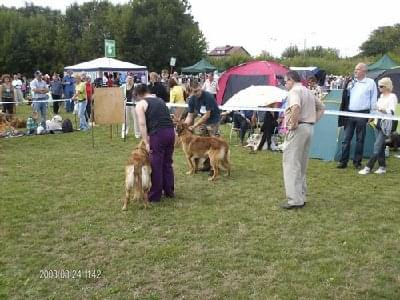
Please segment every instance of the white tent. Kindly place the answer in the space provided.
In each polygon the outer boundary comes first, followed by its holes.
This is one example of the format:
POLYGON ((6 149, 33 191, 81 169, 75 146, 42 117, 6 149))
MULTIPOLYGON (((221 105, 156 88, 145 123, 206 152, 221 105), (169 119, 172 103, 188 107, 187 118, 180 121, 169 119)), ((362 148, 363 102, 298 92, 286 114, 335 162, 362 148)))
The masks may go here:
POLYGON ((87 71, 85 72, 102 71, 108 72, 119 71, 147 71, 147 67, 138 65, 132 63, 126 62, 111 58, 104 57, 98 58, 87 62, 83 62, 73 66, 68 66, 63 69, 78 72, 87 71))
POLYGON ((104 72, 111 73, 117 72, 122 74, 120 75, 124 83, 127 73, 131 73, 140 79, 142 83, 147 83, 148 75, 148 71, 146 66, 142 66, 138 65, 128 62, 121 61, 113 58, 102 57, 87 62, 83 62, 72 66, 68 66, 64 68, 65 71, 84 72, 88 75, 93 79, 98 78, 102 78, 104 72))

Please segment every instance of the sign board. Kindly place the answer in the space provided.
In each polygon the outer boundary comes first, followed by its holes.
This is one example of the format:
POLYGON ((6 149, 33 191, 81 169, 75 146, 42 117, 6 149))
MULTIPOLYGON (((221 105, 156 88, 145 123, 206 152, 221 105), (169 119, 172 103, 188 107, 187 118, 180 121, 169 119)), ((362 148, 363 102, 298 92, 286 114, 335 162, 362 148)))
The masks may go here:
POLYGON ((105 44, 105 57, 116 57, 115 42, 115 40, 104 40, 105 44))
POLYGON ((96 88, 94 95, 94 106, 93 104, 94 112, 94 120, 96 124, 113 124, 124 123, 124 100, 123 89, 119 87, 111 87, 109 88, 96 88))
POLYGON ((176 65, 176 58, 175 57, 171 57, 170 60, 170 66, 173 67, 176 65))

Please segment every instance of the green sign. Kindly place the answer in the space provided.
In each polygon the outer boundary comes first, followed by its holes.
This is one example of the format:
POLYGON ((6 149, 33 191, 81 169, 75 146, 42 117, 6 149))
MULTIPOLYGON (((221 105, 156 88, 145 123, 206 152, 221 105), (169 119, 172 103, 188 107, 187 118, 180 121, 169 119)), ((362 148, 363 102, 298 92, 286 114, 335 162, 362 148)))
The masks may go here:
POLYGON ((115 44, 115 40, 104 40, 105 42, 105 57, 116 57, 115 44))

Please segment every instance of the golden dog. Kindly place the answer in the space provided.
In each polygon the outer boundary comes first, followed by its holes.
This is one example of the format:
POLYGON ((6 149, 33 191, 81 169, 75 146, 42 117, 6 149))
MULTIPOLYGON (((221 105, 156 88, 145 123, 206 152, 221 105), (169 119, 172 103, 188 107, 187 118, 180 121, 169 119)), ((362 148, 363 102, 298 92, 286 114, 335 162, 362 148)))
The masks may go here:
POLYGON ((133 189, 133 196, 136 201, 143 200, 145 207, 147 207, 148 203, 148 193, 151 187, 151 166, 150 162, 149 153, 146 149, 144 141, 141 141, 136 149, 133 150, 129 157, 127 165, 125 168, 125 197, 124 204, 122 209, 127 211, 127 205, 130 199, 132 191, 133 189))
POLYGON ((217 137, 206 137, 194 135, 189 129, 187 124, 179 122, 176 127, 177 134, 181 141, 183 150, 185 154, 189 167, 188 175, 191 175, 196 172, 198 168, 196 158, 203 159, 209 157, 211 166, 213 170, 213 176, 208 180, 215 180, 219 174, 219 170, 221 166, 227 171, 227 176, 229 176, 231 168, 229 158, 230 153, 229 146, 225 140, 217 137))

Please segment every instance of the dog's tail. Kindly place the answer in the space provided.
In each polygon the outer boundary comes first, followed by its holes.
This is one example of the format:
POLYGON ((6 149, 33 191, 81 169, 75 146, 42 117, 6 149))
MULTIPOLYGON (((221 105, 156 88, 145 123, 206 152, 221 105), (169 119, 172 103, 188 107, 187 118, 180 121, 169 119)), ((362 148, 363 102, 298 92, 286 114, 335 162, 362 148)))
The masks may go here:
POLYGON ((142 186, 142 165, 138 163, 134 163, 134 169, 133 173, 134 183, 134 198, 138 200, 142 198, 143 195, 142 194, 143 189, 142 186))

